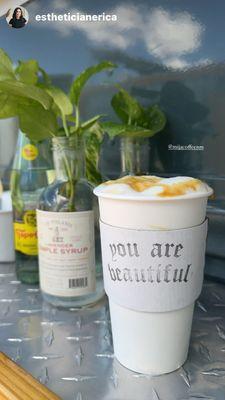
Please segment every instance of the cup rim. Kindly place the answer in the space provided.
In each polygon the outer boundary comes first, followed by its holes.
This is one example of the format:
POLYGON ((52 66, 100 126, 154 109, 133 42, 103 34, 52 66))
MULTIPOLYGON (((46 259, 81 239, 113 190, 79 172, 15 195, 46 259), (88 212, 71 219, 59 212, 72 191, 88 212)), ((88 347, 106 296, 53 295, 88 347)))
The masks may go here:
POLYGON ((211 196, 214 192, 212 188, 209 188, 208 192, 206 193, 194 192, 188 193, 184 195, 167 197, 145 196, 137 195, 133 196, 128 194, 129 195, 124 196, 124 194, 116 194, 103 192, 99 192, 96 187, 93 192, 97 197, 115 200, 128 201, 152 202, 161 202, 165 201, 170 202, 174 201, 189 200, 201 198, 207 198, 211 196))

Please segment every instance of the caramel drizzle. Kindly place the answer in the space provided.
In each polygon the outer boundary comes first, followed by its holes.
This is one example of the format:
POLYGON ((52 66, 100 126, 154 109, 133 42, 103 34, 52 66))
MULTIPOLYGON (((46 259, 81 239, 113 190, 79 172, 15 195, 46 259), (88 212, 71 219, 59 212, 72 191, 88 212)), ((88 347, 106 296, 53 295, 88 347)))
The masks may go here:
POLYGON ((201 183, 201 181, 197 179, 191 179, 185 182, 178 182, 171 185, 159 183, 162 179, 158 177, 150 176, 152 177, 144 176, 137 176, 139 177, 131 176, 127 176, 122 178, 113 181, 113 180, 106 182, 105 185, 111 185, 116 183, 120 183, 129 185, 132 189, 138 192, 142 192, 147 189, 152 187, 159 186, 163 188, 163 191, 156 195, 162 197, 169 197, 185 195, 188 190, 196 191, 201 183))

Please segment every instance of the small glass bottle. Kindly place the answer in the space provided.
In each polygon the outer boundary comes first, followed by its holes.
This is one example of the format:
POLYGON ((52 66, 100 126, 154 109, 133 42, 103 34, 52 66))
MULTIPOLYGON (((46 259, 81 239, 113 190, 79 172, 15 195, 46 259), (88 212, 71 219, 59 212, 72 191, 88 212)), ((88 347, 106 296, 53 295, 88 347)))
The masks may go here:
POLYGON ((100 248, 97 218, 94 217, 94 203, 93 188, 85 177, 85 162, 84 143, 81 137, 75 136, 71 137, 61 137, 53 138, 53 155, 56 177, 55 181, 42 192, 37 213, 38 228, 39 256, 40 283, 44 299, 54 305, 64 307, 78 307, 93 303, 99 300, 104 295, 101 262, 95 263, 95 248, 100 248))
MULTIPOLYGON (((38 265, 38 256, 36 217, 36 210, 40 194, 49 182, 51 170, 51 160, 46 160, 42 154, 42 148, 43 144, 38 144, 31 141, 20 131, 18 137, 17 145, 10 180, 10 188, 13 207, 14 229, 16 260, 16 268, 17 278, 24 283, 35 284, 39 282, 38 265)), ((45 141, 44 146, 49 145, 45 141)))
POLYGON ((120 146, 121 154, 121 176, 130 175, 144 175, 149 173, 150 161, 150 149, 149 138, 138 138, 126 136, 127 137, 121 137, 121 148, 120 146))

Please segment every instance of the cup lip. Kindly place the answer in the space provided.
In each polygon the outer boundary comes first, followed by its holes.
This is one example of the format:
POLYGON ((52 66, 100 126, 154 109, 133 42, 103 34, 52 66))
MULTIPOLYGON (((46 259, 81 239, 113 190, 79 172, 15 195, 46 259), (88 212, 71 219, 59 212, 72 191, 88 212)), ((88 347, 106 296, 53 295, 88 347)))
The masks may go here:
POLYGON ((209 187, 209 189, 206 193, 200 192, 194 192, 188 193, 184 195, 167 197, 145 196, 137 195, 133 196, 129 194, 125 196, 123 195, 125 194, 116 194, 103 192, 99 192, 98 187, 96 187, 93 192, 97 197, 115 200, 128 201, 152 202, 168 202, 185 200, 189 200, 203 198, 207 198, 211 196, 214 192, 212 188, 209 187))

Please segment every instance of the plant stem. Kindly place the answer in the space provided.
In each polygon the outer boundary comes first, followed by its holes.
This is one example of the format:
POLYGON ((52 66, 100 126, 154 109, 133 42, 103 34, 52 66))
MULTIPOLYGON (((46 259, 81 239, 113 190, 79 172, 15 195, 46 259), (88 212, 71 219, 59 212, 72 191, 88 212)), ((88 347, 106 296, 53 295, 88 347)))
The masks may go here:
POLYGON ((141 175, 141 146, 140 140, 135 140, 135 145, 134 143, 135 147, 136 165, 136 175, 141 175))
POLYGON ((122 159, 122 174, 127 174, 131 175, 135 174, 135 151, 134 142, 132 138, 128 137, 123 137, 122 140, 122 151, 121 155, 122 159))
POLYGON ((72 172, 69 163, 62 146, 61 145, 59 141, 55 135, 53 135, 53 136, 57 142, 62 152, 63 156, 64 163, 67 175, 68 175, 68 179, 70 186, 70 193, 69 206, 68 204, 69 211, 75 211, 75 206, 73 205, 74 191, 74 187, 73 183, 74 183, 72 175, 72 172))
POLYGON ((78 130, 80 125, 80 117, 79 106, 77 106, 79 105, 75 106, 76 120, 76 130, 78 130))
POLYGON ((62 116, 62 120, 64 129, 67 137, 71 136, 70 135, 67 124, 65 115, 63 113, 62 116))
POLYGON ((72 172, 67 158, 64 152, 64 150, 62 150, 63 154, 63 157, 65 165, 66 173, 67 173, 70 186, 70 190, 69 207, 69 211, 75 211, 74 208, 73 202, 74 196, 74 185, 72 174, 72 172))

